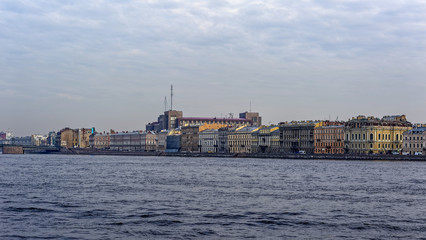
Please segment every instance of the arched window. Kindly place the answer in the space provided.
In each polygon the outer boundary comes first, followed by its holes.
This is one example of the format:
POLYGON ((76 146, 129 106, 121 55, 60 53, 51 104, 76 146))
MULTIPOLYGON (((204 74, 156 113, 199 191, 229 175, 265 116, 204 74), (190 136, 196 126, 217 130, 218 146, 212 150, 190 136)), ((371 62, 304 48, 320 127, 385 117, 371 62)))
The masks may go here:
POLYGON ((373 141, 373 136, 374 138, 373 134, 370 134, 370 141, 373 141))

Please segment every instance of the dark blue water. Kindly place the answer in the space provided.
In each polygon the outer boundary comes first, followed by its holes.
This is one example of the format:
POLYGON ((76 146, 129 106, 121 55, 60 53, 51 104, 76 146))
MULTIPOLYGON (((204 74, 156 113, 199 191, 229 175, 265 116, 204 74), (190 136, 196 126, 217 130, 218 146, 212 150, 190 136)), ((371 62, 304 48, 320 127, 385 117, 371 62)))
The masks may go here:
POLYGON ((245 238, 268 239, 426 239, 426 162, 377 162, 244 159, 142 157, 38 155, 0 155, 0 239, 7 239, 169 239, 240 239, 245 238))

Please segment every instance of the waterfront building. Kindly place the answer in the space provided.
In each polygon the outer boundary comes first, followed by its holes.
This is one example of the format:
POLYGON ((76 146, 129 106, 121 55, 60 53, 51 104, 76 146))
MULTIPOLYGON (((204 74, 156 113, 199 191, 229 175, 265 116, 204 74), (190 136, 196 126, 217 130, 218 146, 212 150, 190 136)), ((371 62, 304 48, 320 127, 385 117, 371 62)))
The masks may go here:
POLYGON ((265 127, 266 126, 262 127, 257 131, 253 132, 252 151, 252 152, 263 153, 278 153, 280 149, 280 142, 279 135, 280 137, 279 130, 279 126, 273 125, 265 127))
POLYGON ((124 132, 113 134, 110 135, 110 148, 111 150, 122 151, 143 151, 145 150, 142 145, 142 132, 140 131, 135 131, 131 132, 124 132))
POLYGON ((153 131, 147 131, 149 132, 144 132, 142 135, 142 143, 144 151, 151 152, 156 151, 157 144, 156 139, 157 136, 156 135, 153 131))
POLYGON ((218 129, 206 129, 199 132, 199 140, 200 152, 207 153, 214 153, 218 152, 218 145, 219 133, 218 129))
POLYGON ((185 126, 181 127, 181 152, 198 152, 199 150, 199 126, 185 126))
POLYGON ((315 145, 314 154, 344 154, 344 142, 345 122, 336 122, 324 121, 319 124, 314 130, 314 147, 315 145))
POLYGON ((418 128, 414 128, 411 130, 405 131, 403 134, 403 154, 418 155, 426 155, 426 127, 416 127, 418 128))
POLYGON ((91 148, 100 149, 109 149, 110 147, 110 141, 111 141, 109 133, 94 133, 96 134, 92 134, 89 138, 90 146, 91 148))
POLYGON ((406 120, 406 116, 404 115, 385 116, 381 119, 371 116, 367 117, 360 115, 349 120, 345 125, 345 153, 358 154, 382 154, 399 153, 402 151, 403 137, 403 133, 411 129, 412 127, 411 123, 406 120))
POLYGON ((159 152, 164 152, 166 151, 167 143, 167 139, 168 131, 166 130, 165 130, 158 132, 156 135, 156 151, 159 152))
POLYGON ((251 121, 253 127, 254 126, 260 127, 262 124, 262 119, 261 115, 260 117, 258 112, 249 112, 245 111, 247 112, 241 113, 239 114, 239 118, 243 119, 247 119, 251 121))
POLYGON ((78 143, 77 147, 82 148, 89 148, 90 146, 89 139, 90 141, 90 135, 91 135, 95 132, 95 128, 81 128, 79 129, 78 130, 78 136, 77 134, 78 143))
POLYGON ((95 132, 95 128, 85 128, 75 129, 65 128, 58 132, 58 133, 56 137, 56 143, 58 147, 73 148, 89 148, 90 146, 90 135, 91 135, 95 132))
POLYGON ((252 151, 252 142, 253 138, 252 134, 253 132, 258 130, 260 128, 256 127, 242 127, 238 128, 234 131, 229 133, 228 138, 229 152, 232 153, 251 153, 252 151))
POLYGON ((216 150, 220 153, 228 153, 230 152, 228 140, 228 135, 232 134, 235 131, 236 127, 226 127, 218 129, 218 150, 216 150))
POLYGON ((166 141, 166 152, 179 152, 181 149, 181 132, 178 130, 171 130, 167 136, 166 141))
POLYGON ((319 121, 294 121, 292 122, 283 122, 279 124, 280 140, 280 152, 285 153, 299 153, 314 154, 314 130, 317 125, 321 122, 319 121))
POLYGON ((56 143, 58 147, 69 148, 74 148, 78 146, 78 132, 76 129, 64 128, 57 133, 57 138, 56 143))

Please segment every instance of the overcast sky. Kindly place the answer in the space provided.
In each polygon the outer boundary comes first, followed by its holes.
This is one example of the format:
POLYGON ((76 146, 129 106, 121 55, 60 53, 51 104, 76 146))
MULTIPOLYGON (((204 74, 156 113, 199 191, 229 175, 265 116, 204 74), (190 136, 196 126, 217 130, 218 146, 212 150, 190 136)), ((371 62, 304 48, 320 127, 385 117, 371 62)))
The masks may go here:
POLYGON ((64 127, 95 127, 99 130, 131 130, 144 129, 146 123, 154 121, 164 109, 164 96, 170 104, 170 84, 174 85, 174 108, 183 111, 186 117, 218 117, 249 110, 251 100, 253 110, 261 113, 265 124, 294 120, 321 119, 344 120, 360 114, 378 116, 405 113, 410 122, 426 122, 426 2, 418 0, 376 0, 317 0, 277 1, 209 0, 201 1, 73 0, 1 0, 0 8, 0 131, 9 129, 19 136, 58 130, 64 127))

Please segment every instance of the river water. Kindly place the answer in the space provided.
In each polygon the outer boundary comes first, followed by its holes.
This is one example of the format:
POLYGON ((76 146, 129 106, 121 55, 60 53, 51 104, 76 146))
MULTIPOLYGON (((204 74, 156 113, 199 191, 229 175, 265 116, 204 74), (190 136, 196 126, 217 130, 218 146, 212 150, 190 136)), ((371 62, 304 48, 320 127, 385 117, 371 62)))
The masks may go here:
POLYGON ((26 155, 0 155, 0 239, 206 239, 241 239, 245 238, 264 239, 426 239, 426 162, 409 162, 325 161, 303 160, 203 158, 103 156, 26 155))

